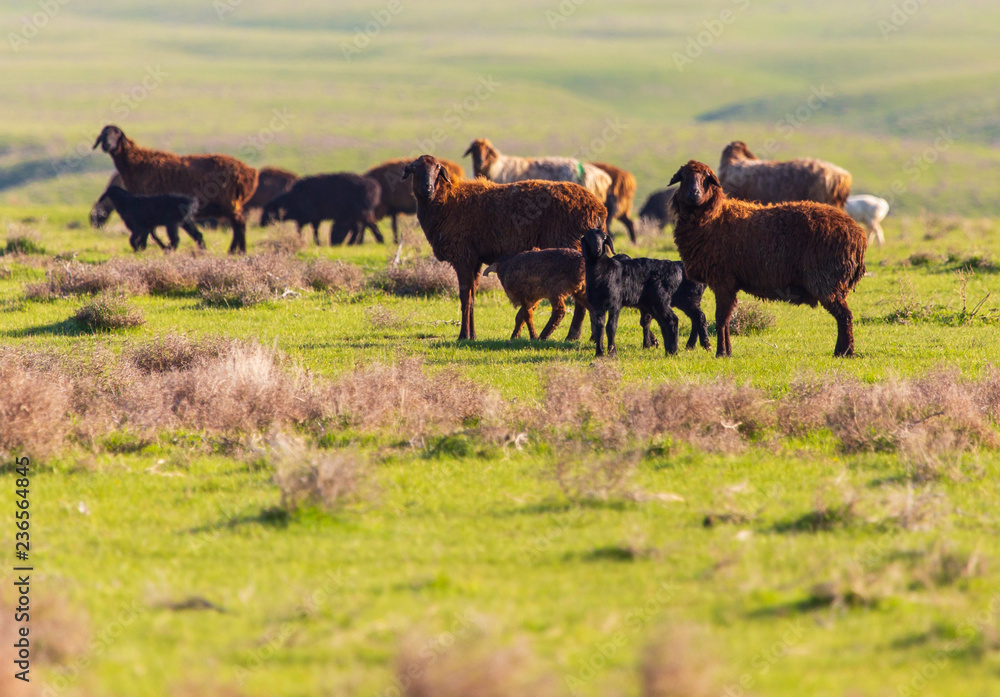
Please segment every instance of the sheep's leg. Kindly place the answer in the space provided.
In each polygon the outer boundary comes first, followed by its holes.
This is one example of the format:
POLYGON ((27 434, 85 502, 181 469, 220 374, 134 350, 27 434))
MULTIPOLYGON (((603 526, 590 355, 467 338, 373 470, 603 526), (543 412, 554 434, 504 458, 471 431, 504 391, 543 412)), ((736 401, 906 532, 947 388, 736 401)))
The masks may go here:
POLYGON ((717 290, 713 289, 716 296, 716 304, 717 348, 717 357, 732 356, 729 327, 730 319, 736 304, 735 294, 722 289, 717 290))
POLYGON ((552 313, 550 319, 543 329, 539 339, 546 341, 549 337, 559 325, 565 316, 566 312, 565 303, 562 297, 556 296, 549 299, 552 306, 552 313))
POLYGON ((297 232, 300 239, 302 238, 303 226, 304 225, 300 222, 296 222, 297 228, 297 232))
MULTIPOLYGON (((177 249, 179 245, 179 228, 177 224, 166 226, 167 235, 171 249, 177 249)), ((159 245, 161 249, 166 249, 158 237, 154 228, 151 232, 151 234, 155 242, 159 245)))
MULTIPOLYGON (((884 233, 882 227, 878 221, 873 221, 871 227, 872 231, 876 237, 880 247, 884 244, 884 233)), ((869 245, 871 242, 871 238, 869 238, 869 245)))
POLYGON ((365 221, 365 228, 370 229, 377 242, 384 245, 385 241, 384 238, 377 224, 373 221, 365 221))
POLYGON ((605 327, 605 313, 601 312, 596 312, 592 310, 591 315, 592 336, 596 343, 596 356, 601 357, 605 355, 604 335, 605 327))
MULTIPOLYGON (((229 252, 231 254, 235 253, 246 254, 246 218, 238 211, 229 218, 233 232, 233 235, 229 252)), ((199 247, 204 247, 203 241, 198 240, 199 247)))
MULTIPOLYGON (((196 243, 198 247, 204 249, 205 245, 203 235, 194 222, 187 221, 180 224, 183 228, 196 243)), ((235 236, 235 226, 234 228, 234 238, 235 236)), ((178 237, 178 245, 179 243, 179 235, 178 237)))
POLYGON ((539 303, 539 300, 529 305, 526 305, 526 324, 528 328, 529 334, 531 340, 536 340, 539 338, 533 322, 534 313, 539 303))
POLYGON ((479 264, 473 269, 467 269, 457 270, 462 319, 459 340, 476 340, 474 321, 474 305, 475 293, 479 283, 479 264))
POLYGON ((579 292, 574 295, 574 310, 569 332, 566 339, 568 341, 575 341, 579 339, 583 322, 589 307, 584 292, 579 292))
POLYGON ((148 230, 142 229, 138 229, 130 233, 130 245, 134 251, 138 252, 146 248, 146 242, 148 235, 148 230))
MULTIPOLYGON (((315 245, 320 246, 321 244, 319 233, 319 228, 322 221, 314 221, 310 223, 313 231, 314 241, 315 245)), ((334 228, 336 225, 336 223, 334 222, 331 227, 331 246, 333 243, 334 228)))
POLYGON ((611 308, 608 313, 608 317, 605 329, 608 343, 607 352, 608 356, 616 356, 617 354, 615 341, 620 311, 620 308, 611 308))
POLYGON ((822 306, 836 319, 838 327, 838 336, 834 353, 834 357, 852 357, 854 353, 853 322, 853 316, 844 297, 840 296, 821 300, 822 306))
POLYGON ((363 222, 357 221, 353 223, 350 229, 350 235, 347 241, 347 245, 350 246, 361 244, 363 240, 364 230, 365 230, 363 222))
POLYGON ((640 325, 643 331, 643 348, 655 348, 659 346, 659 342, 653 333, 650 328, 653 317, 652 315, 644 310, 640 310, 640 325))
POLYGON ((400 240, 398 228, 398 213, 391 213, 391 222, 393 234, 393 238, 394 244, 399 244, 400 240))
POLYGON ((637 241, 636 233, 634 223, 628 215, 622 214, 618 219, 624 224, 627 229, 631 241, 634 245, 637 241))
POLYGON ((518 339, 522 328, 527 323, 527 313, 526 306, 522 304, 517 313, 515 319, 515 327, 510 338, 512 340, 518 339))

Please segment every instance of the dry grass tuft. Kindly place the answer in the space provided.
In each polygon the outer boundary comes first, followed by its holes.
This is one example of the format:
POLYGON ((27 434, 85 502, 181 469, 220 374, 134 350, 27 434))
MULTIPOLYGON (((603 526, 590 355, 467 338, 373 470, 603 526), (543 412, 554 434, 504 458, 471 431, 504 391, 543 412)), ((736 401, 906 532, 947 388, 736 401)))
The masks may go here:
POLYGON ((360 453, 347 451, 328 451, 309 449, 302 441, 279 438, 272 443, 272 460, 275 471, 274 478, 281 491, 281 508, 288 513, 293 513, 302 508, 316 507, 326 510, 336 510, 348 504, 364 500, 370 495, 372 486, 372 474, 370 464, 360 453))
POLYGON ((11 255, 42 255, 46 253, 41 241, 41 236, 37 231, 14 224, 8 226, 7 240, 0 254, 4 256, 11 255))
POLYGON ((397 264, 391 264, 372 279, 374 287, 391 294, 402 296, 458 296, 458 280, 454 270, 450 264, 428 257, 420 257, 397 264))
POLYGON ((13 452, 24 452, 32 456, 46 455, 61 445, 69 427, 68 413, 71 406, 72 388, 67 380, 52 379, 52 369, 36 368, 27 360, 10 349, 0 347, 0 423, 4 424, 0 431, 0 449, 6 458, 13 452))
POLYGON ((762 333, 772 328, 776 322, 776 316, 767 310, 764 303, 755 301, 741 302, 736 305, 730 320, 730 332, 734 335, 749 335, 762 333))
POLYGON ((408 324, 410 316, 402 317, 397 313, 379 303, 365 309, 365 315, 368 321, 374 329, 383 331, 393 329, 400 329, 408 324))
POLYGON ((365 281, 365 275, 362 268, 354 264, 345 263, 341 261, 334 261, 324 258, 318 258, 309 262, 303 273, 304 283, 315 290, 331 292, 339 291, 356 292, 363 288, 365 281))
POLYGON ((71 604, 67 598, 58 592, 49 592, 33 597, 32 602, 31 621, 33 648, 33 657, 45 664, 60 665, 83 655, 87 652, 90 638, 89 621, 86 613, 71 604))
POLYGON ((269 254, 280 255, 293 255, 308 248, 309 244, 308 238, 299 233, 294 225, 288 224, 282 224, 269 227, 267 237, 259 243, 269 254))
POLYGON ((402 697, 519 697, 526 695, 546 697, 555 693, 555 679, 540 674, 531 652, 523 644, 501 649, 492 649, 480 644, 451 648, 450 643, 442 646, 440 641, 409 641, 404 642, 396 662, 397 681, 402 697))
POLYGON ((122 356, 124 362, 144 373, 155 373, 190 369, 204 360, 217 358, 235 345, 233 341, 217 338, 194 340, 185 335, 171 333, 157 336, 150 340, 130 345, 123 349, 122 356))
POLYGON ((920 555, 920 559, 911 572, 911 587, 928 589, 936 587, 950 586, 962 581, 981 575, 984 571, 984 564, 977 548, 970 552, 958 551, 952 544, 938 540, 928 553, 920 555))
POLYGON ((719 685, 719 667, 702 632, 689 626, 682 626, 664 630, 649 644, 644 653, 640 667, 641 697, 710 697, 721 693, 719 685))
POLYGON ((91 331, 111 331, 136 327, 145 323, 145 317, 141 309, 133 305, 122 295, 109 293, 104 293, 80 308, 72 318, 85 326, 91 331))
POLYGON ((615 453, 609 456, 597 459, 589 459, 580 454, 573 458, 562 458, 557 460, 553 468, 553 476, 560 490, 572 502, 624 500, 637 500, 640 492, 632 485, 639 459, 638 454, 615 453))

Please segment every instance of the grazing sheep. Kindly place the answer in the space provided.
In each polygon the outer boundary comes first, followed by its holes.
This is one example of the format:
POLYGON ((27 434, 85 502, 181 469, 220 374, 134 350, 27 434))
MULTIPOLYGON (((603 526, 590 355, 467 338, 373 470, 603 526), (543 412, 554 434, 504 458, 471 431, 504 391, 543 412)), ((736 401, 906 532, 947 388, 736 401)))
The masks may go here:
POLYGON ((724 148, 719 169, 719 180, 726 194, 731 197, 764 204, 797 201, 812 201, 828 204, 843 209, 850 192, 852 177, 848 171, 830 163, 810 158, 802 158, 784 162, 759 160, 742 141, 734 141, 724 148))
POLYGON ((96 229, 102 228, 107 222, 114 210, 114 206, 107 196, 107 190, 112 187, 116 186, 124 188, 124 183, 120 174, 116 171, 110 178, 104 191, 98 199, 92 206, 90 216, 91 226, 96 229))
POLYGON ((378 183, 373 179, 346 172, 302 177, 288 191, 269 201, 264 208, 261 219, 261 225, 266 226, 278 220, 291 220, 296 222, 300 236, 304 225, 312 225, 315 243, 319 245, 319 225, 328 219, 333 221, 330 233, 330 246, 343 243, 347 235, 351 234, 348 244, 360 244, 365 229, 371 229, 378 242, 385 243, 375 221, 374 211, 379 202, 380 190, 378 183))
POLYGON ((661 233, 668 223, 673 224, 675 219, 671 210, 670 204, 677 189, 677 186, 661 190, 652 193, 647 199, 639 214, 640 219, 646 220, 657 226, 658 229, 661 233))
POLYGON ((462 318, 459 340, 475 339, 474 302, 482 265, 534 248, 578 247, 583 230, 604 226, 607 219, 604 204, 579 185, 560 182, 529 181, 500 185, 483 180, 453 182, 444 166, 432 156, 424 155, 405 166, 403 177, 412 179, 413 192, 416 199, 418 220, 438 260, 449 262, 455 270, 459 281, 462 318))
MULTIPOLYGON (((258 175, 257 170, 232 157, 223 155, 197 155, 179 156, 172 153, 142 148, 127 137, 121 129, 113 125, 104 126, 93 147, 101 146, 103 151, 110 154, 117 170, 122 177, 124 188, 137 195, 180 194, 196 197, 201 215, 221 217, 229 221, 234 231, 229 253, 246 253, 246 221, 243 208, 257 187, 258 175)), ((193 222, 184 222, 183 227, 199 245, 204 245, 201 233, 193 222)))
POLYGON ((852 195, 847 200, 845 210, 855 221, 863 225, 869 230, 868 241, 869 246, 875 238, 880 246, 884 244, 884 233, 880 224, 889 212, 889 204, 885 199, 870 195, 852 195))
POLYGON ((834 356, 852 356, 854 352, 853 319, 846 297, 865 274, 864 257, 867 245, 866 233, 844 212, 827 205, 805 202, 764 205, 728 198, 710 166, 691 160, 676 172, 670 184, 681 184, 671 204, 677 218, 674 237, 689 278, 710 286, 716 296, 717 356, 731 356, 729 323, 738 292, 743 291, 762 299, 786 301, 795 304, 822 305, 838 322, 838 335, 834 356))
POLYGON ((573 296, 575 307, 567 341, 578 340, 588 306, 585 289, 585 272, 582 254, 577 249, 535 249, 509 257, 505 257, 489 265, 483 272, 484 277, 492 273, 497 273, 504 290, 511 302, 518 310, 511 339, 519 338, 522 326, 526 324, 531 339, 546 340, 559 325, 566 313, 564 299, 569 296, 573 296), (537 336, 533 322, 534 311, 542 299, 548 299, 552 307, 552 314, 541 334, 537 336))
POLYGON ((283 169, 272 167, 264 167, 259 170, 258 183, 253 195, 246 203, 244 207, 245 210, 256 209, 263 209, 266 204, 278 196, 289 191, 298 179, 298 175, 283 169))
POLYGON ((630 239, 634 244, 637 240, 634 224, 630 216, 637 186, 636 178, 628 171, 607 163, 594 162, 589 164, 601 169, 611 177, 611 181, 606 200, 606 206, 608 210, 608 227, 613 220, 619 220, 627 229, 630 239))
POLYGON ((463 155, 472 157, 474 177, 482 177, 497 183, 510 183, 533 179, 548 181, 573 182, 582 186, 593 194, 602 202, 606 201, 612 181, 610 176, 600 168, 573 158, 557 157, 531 158, 502 155, 487 139, 480 138, 473 141, 463 155))
POLYGON ((197 209, 197 200, 191 196, 175 195, 135 196, 118 186, 110 186, 102 197, 110 201, 130 232, 130 244, 134 252, 145 249, 150 235, 162 249, 167 248, 155 233, 155 228, 159 226, 166 227, 171 249, 176 249, 179 243, 179 235, 178 228, 186 223, 193 223, 197 209))
POLYGON ((678 337, 678 320, 671 307, 672 298, 679 288, 684 277, 683 266, 680 262, 645 258, 633 259, 625 255, 615 255, 612 240, 603 229, 591 229, 584 234, 582 244, 586 273, 586 294, 591 307, 592 333, 596 341, 596 357, 604 356, 604 332, 607 336, 607 355, 616 356, 615 338, 620 311, 624 307, 640 308, 645 347, 652 345, 648 322, 654 318, 661 327, 666 355, 677 353, 678 337))
MULTIPOLYGON (((400 242, 397 219, 400 214, 414 215, 417 208, 410 183, 404 181, 402 175, 403 169, 411 160, 401 158, 387 161, 369 170, 365 175, 377 181, 381 189, 381 200, 375 211, 375 219, 380 220, 388 215, 391 219, 394 243, 400 242)), ((448 171, 453 183, 465 179, 465 172, 461 165, 445 159, 438 159, 448 171)))

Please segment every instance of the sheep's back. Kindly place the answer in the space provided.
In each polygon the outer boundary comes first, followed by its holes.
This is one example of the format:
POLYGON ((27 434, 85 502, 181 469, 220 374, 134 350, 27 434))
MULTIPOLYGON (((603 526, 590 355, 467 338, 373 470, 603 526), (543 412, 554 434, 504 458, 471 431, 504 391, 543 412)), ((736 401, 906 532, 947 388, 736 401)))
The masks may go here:
POLYGON ((838 199, 846 179, 846 192, 850 187, 850 174, 845 170, 829 163, 814 159, 805 158, 783 162, 752 160, 737 161, 723 164, 719 171, 720 181, 727 196, 764 204, 780 203, 792 201, 812 201, 842 206, 844 201, 838 199))
POLYGON ((241 207, 253 194, 256 189, 258 178, 257 170, 231 157, 222 155, 192 155, 180 157, 156 151, 144 151, 142 165, 120 170, 125 187, 130 192, 142 195, 152 195, 176 193, 193 196, 201 202, 215 204, 223 210, 230 211, 236 203, 241 207))

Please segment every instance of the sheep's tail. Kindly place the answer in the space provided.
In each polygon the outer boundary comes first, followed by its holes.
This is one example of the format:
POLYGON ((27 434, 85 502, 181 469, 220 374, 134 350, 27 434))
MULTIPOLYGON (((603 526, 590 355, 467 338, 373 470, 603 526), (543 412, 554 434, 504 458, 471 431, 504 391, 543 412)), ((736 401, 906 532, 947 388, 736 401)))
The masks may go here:
POLYGON ((843 172, 835 172, 831 175, 833 180, 830 184, 830 203, 836 207, 844 209, 851 190, 852 178, 850 174, 845 171, 843 172))

